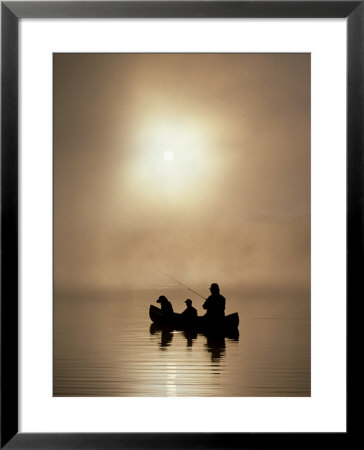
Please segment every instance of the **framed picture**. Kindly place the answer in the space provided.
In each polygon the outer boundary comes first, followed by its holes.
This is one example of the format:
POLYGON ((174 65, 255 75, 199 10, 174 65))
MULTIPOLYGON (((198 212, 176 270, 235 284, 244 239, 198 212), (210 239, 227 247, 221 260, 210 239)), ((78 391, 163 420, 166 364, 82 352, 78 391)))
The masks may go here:
POLYGON ((297 439, 334 437, 344 445, 347 439, 346 310, 348 302, 362 292, 362 204, 363 80, 363 2, 187 2, 110 2, 2 2, 2 232, 1 445, 10 448, 250 448, 276 444, 291 447, 297 439))

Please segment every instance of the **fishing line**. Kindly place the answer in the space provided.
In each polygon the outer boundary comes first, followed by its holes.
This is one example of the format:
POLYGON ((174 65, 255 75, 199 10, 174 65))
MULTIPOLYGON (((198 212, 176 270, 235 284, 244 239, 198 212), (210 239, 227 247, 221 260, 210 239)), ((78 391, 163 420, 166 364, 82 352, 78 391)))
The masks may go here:
POLYGON ((207 299, 194 290, 190 288, 181 282, 163 271, 156 269, 159 272, 163 274, 176 282, 190 291, 194 293, 205 300, 207 299))

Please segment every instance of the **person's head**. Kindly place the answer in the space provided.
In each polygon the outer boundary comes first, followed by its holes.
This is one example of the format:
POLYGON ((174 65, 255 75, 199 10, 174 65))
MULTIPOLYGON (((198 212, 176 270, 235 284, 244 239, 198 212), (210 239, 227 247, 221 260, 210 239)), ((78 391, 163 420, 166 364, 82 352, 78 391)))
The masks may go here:
POLYGON ((219 285, 216 283, 212 283, 209 289, 210 289, 211 294, 219 294, 220 290, 219 285))
POLYGON ((168 302, 168 299, 164 296, 160 296, 156 302, 159 303, 163 304, 164 303, 168 302))
POLYGON ((187 299, 185 302, 187 306, 188 307, 192 305, 192 300, 191 299, 187 299))

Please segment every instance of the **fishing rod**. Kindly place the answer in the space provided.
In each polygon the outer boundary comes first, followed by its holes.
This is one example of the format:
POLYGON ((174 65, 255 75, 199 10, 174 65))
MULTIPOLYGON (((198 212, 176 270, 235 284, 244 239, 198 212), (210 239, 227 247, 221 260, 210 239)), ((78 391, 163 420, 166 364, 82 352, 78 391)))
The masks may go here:
POLYGON ((194 293, 205 300, 207 299, 201 295, 197 292, 187 286, 178 280, 166 273, 158 269, 155 269, 159 272, 163 274, 176 282, 190 291, 194 293))

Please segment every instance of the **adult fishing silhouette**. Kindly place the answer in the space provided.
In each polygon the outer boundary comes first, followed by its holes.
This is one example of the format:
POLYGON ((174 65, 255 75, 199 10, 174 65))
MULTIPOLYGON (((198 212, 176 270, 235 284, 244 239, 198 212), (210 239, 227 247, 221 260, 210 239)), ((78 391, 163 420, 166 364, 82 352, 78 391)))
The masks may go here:
POLYGON ((226 299, 220 293, 220 289, 218 283, 212 283, 209 289, 210 289, 211 295, 208 297, 203 305, 203 309, 207 310, 205 317, 209 319, 215 321, 219 320, 223 320, 225 316, 225 311, 226 299))

